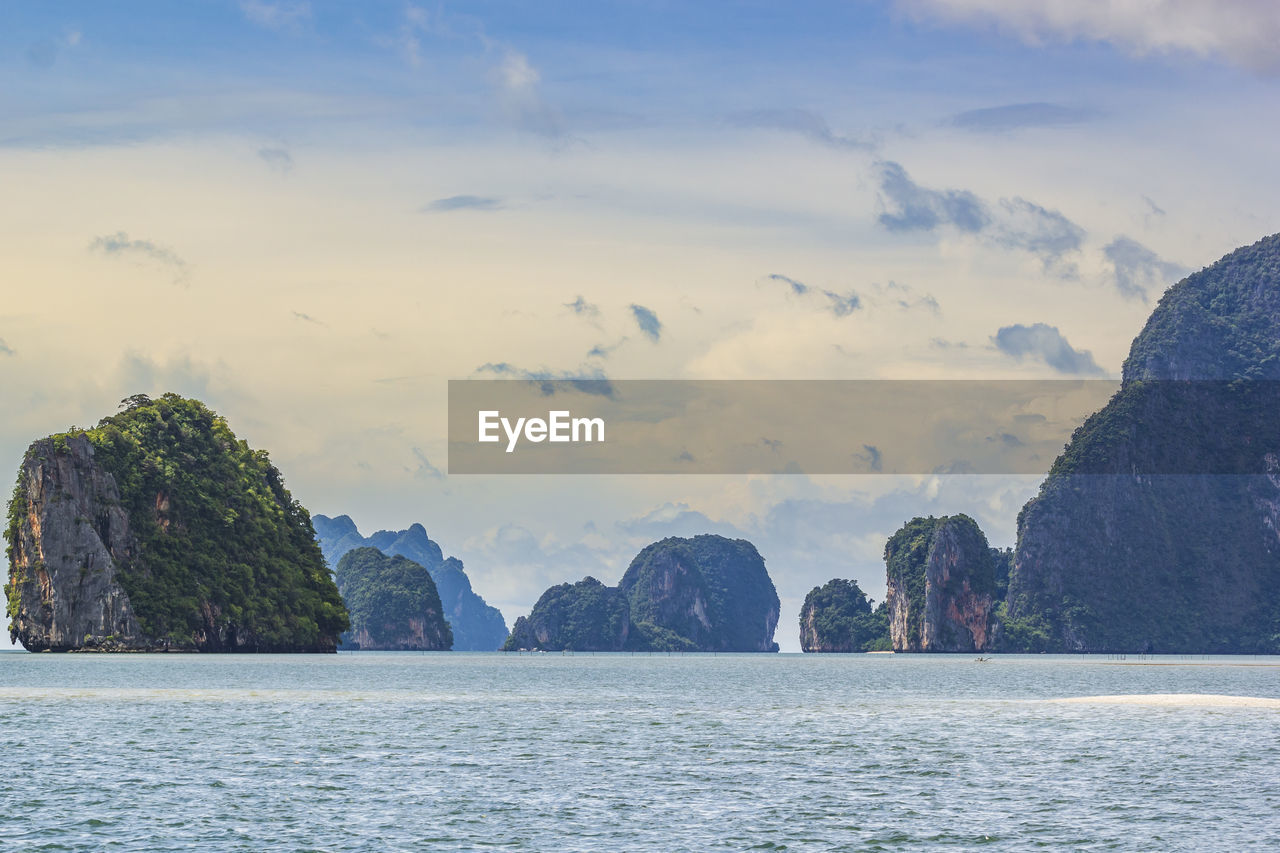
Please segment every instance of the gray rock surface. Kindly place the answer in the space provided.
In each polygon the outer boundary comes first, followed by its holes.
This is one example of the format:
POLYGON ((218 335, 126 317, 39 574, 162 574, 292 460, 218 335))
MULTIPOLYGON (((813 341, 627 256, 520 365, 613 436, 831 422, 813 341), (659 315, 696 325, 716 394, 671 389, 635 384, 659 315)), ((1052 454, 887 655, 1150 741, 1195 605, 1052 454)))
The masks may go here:
POLYGON ((113 477, 96 463, 90 442, 82 436, 66 438, 67 453, 56 453, 53 440, 46 439, 32 445, 19 471, 26 499, 16 508, 21 518, 12 547, 11 583, 18 594, 10 605, 11 637, 31 651, 95 648, 107 650, 145 646, 128 597, 116 578, 116 561, 129 559, 136 547, 113 477))

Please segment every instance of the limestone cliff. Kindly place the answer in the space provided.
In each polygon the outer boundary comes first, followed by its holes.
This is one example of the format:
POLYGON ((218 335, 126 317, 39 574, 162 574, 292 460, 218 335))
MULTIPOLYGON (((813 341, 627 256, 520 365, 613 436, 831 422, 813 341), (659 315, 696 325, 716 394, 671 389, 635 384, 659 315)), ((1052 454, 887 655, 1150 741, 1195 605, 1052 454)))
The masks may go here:
POLYGON ((886 543, 887 591, 886 603, 892 647, 896 651, 935 652, 982 651, 993 645, 992 616, 995 573, 991 550, 983 533, 972 519, 964 515, 944 517, 916 518, 906 524, 886 543))
POLYGON ((453 643, 451 627, 444 617, 440 598, 430 574, 425 567, 402 556, 389 556, 372 547, 362 547, 348 552, 339 560, 335 574, 336 583, 350 613, 351 629, 343 638, 343 647, 365 650, 428 651, 449 650, 453 643))
POLYGON ((1168 289, 1132 345, 1120 390, 1107 406, 1079 427, 1039 491, 1019 515, 1017 545, 1002 625, 1001 650, 1200 653, 1280 651, 1280 381, 1280 234, 1233 253, 1168 289))
POLYGON ((416 523, 405 529, 396 531, 380 530, 368 537, 362 536, 353 520, 345 515, 332 518, 317 514, 313 519, 320 546, 329 565, 334 568, 348 551, 362 547, 373 547, 390 556, 401 555, 425 567, 429 572, 439 594, 445 614, 453 633, 453 649, 461 651, 494 651, 501 647, 508 635, 506 623, 500 611, 490 605, 475 591, 461 561, 454 557, 444 557, 440 546, 428 536, 424 526, 416 523))
POLYGON ((823 586, 813 588, 806 597, 800 612, 800 637, 802 652, 844 653, 887 650, 891 648, 888 633, 888 609, 885 603, 873 610, 869 600, 855 580, 833 579, 823 586))
POLYGON ((76 430, 34 442, 24 457, 8 512, 9 581, 6 587, 11 637, 32 650, 333 651, 348 618, 314 541, 309 515, 289 494, 267 456, 235 438, 225 421, 197 402, 169 394, 155 401, 140 395, 125 402, 126 410, 87 430, 76 430))
POLYGON ((114 478, 95 461, 91 444, 84 436, 71 436, 61 446, 61 453, 51 438, 34 443, 22 462, 12 510, 22 521, 11 533, 10 552, 9 614, 12 620, 11 635, 31 651, 66 650, 84 647, 105 649, 138 647, 146 644, 128 597, 117 578, 116 564, 129 561, 138 550, 114 478))
POLYGON ((644 548, 631 563, 618 586, 629 599, 632 620, 639 625, 650 625, 684 638, 702 651, 749 652, 776 652, 779 648, 772 638, 779 618, 780 602, 762 558, 750 542, 713 535, 701 535, 686 539, 671 537, 644 548))
POLYGON ((528 617, 519 618, 503 649, 586 650, 772 652, 779 648, 773 640, 781 603, 761 557, 749 542, 705 534, 688 539, 668 538, 644 548, 634 559, 617 587, 608 587, 591 577, 576 584, 563 584, 550 588, 539 600, 528 617))

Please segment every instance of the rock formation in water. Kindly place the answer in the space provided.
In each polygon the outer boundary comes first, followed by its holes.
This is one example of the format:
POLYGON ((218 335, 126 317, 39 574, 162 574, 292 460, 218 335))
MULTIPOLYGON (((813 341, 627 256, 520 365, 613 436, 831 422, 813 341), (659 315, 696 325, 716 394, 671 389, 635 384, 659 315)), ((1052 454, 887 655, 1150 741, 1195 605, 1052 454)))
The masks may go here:
POLYGON ((1280 652, 1280 330, 1280 234, 1235 252, 1168 289, 1134 342, 1124 366, 1122 387, 1109 404, 1079 427, 1034 499, 1020 512, 1016 553, 1002 623, 1001 650, 1124 652, 1280 652))
POLYGON ((781 603, 762 559, 750 542, 703 534, 689 539, 669 538, 648 546, 637 555, 616 588, 607 587, 592 578, 551 588, 541 597, 528 617, 520 617, 504 649, 585 650, 772 652, 779 648, 773 640, 781 603))
POLYGON ((649 625, 683 638, 702 651, 747 652, 776 652, 779 648, 772 638, 779 618, 780 602, 761 556, 749 541, 702 534, 688 539, 672 537, 647 546, 635 557, 618 586, 628 596, 632 622, 641 627, 649 625))
POLYGON ((140 395, 125 401, 126 409, 88 430, 75 430, 33 442, 22 461, 8 516, 9 581, 6 587, 11 637, 30 650, 335 651, 340 632, 347 628, 347 614, 317 547, 308 512, 291 497, 265 454, 236 439, 224 420, 196 401, 169 394, 155 401, 140 395))
POLYGON ((833 579, 823 586, 813 588, 807 595, 800 612, 800 639, 802 652, 846 653, 889 650, 888 609, 884 601, 874 611, 870 601, 855 580, 833 579))
POLYGON ((886 604, 893 651, 932 652, 982 651, 991 648, 993 640, 992 617, 995 574, 992 550, 975 521, 962 514, 938 518, 914 518, 892 536, 886 545, 887 589, 886 604))
POLYGON ((321 548, 329 565, 335 568, 344 554, 356 548, 375 547, 385 554, 403 556, 425 567, 430 573, 442 602, 445 615, 453 631, 453 649, 461 651, 494 651, 501 647, 508 635, 506 623, 499 610, 489 605, 473 589, 461 561, 453 557, 445 558, 439 545, 429 538, 424 527, 416 523, 404 530, 396 531, 381 530, 366 538, 361 536, 354 522, 346 515, 331 518, 317 514, 313 519, 321 548))
POLYGON ((342 647, 358 650, 433 651, 449 650, 453 644, 453 635, 449 624, 445 618, 436 586, 425 567, 403 556, 389 556, 372 546, 350 550, 339 560, 335 574, 337 586, 350 614, 350 631, 343 635, 342 647))
POLYGON ((551 587, 541 596, 528 617, 519 617, 503 649, 510 651, 525 649, 591 651, 621 651, 633 648, 628 603, 624 594, 615 587, 608 587, 591 576, 573 584, 566 583, 551 587))

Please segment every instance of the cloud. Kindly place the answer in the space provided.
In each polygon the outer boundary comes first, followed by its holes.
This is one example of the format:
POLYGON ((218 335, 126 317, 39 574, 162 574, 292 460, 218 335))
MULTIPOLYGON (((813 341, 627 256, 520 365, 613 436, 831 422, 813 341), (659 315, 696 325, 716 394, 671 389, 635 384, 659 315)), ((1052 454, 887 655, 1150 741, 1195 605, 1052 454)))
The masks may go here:
POLYGON ((627 342, 628 338, 625 336, 612 345, 598 344, 592 347, 587 354, 587 358, 594 358, 605 359, 611 356, 613 352, 627 342))
POLYGON ((1057 211, 1052 211, 1021 198, 1002 199, 1000 205, 1005 217, 993 231, 991 240, 1002 247, 1021 249, 1035 255, 1040 259, 1045 270, 1066 278, 1074 278, 1077 274, 1076 264, 1064 261, 1064 256, 1079 251, 1085 236, 1085 230, 1057 211))
POLYGON ((120 231, 113 234, 99 237, 92 241, 89 247, 90 251, 99 251, 109 256, 133 256, 143 258, 168 268, 174 273, 174 283, 185 283, 188 271, 186 262, 170 249, 160 246, 149 240, 135 240, 130 238, 126 232, 120 231))
POLYGON ((432 464, 423 451, 416 446, 411 448, 413 454, 417 462, 417 466, 412 469, 405 468, 416 478, 421 479, 430 479, 443 480, 446 476, 439 468, 432 464))
POLYGON ((1104 247, 1104 255, 1112 270, 1115 285, 1119 293, 1126 298, 1147 301, 1149 287, 1162 290, 1173 281, 1185 275, 1189 270, 1179 264, 1162 259, 1153 251, 1129 237, 1120 235, 1104 247))
POLYGON ((265 0, 242 0, 240 8, 246 19, 259 26, 276 31, 295 31, 305 22, 311 18, 311 8, 309 2, 265 2, 265 0))
POLYGON ((582 295, 578 295, 575 300, 569 303, 564 303, 564 307, 566 307, 576 315, 586 317, 590 319, 598 319, 601 315, 598 305, 586 301, 582 295))
POLYGON ((890 281, 885 286, 874 286, 877 293, 891 301, 893 305, 903 310, 924 309, 936 315, 941 313, 940 305, 936 297, 929 293, 918 294, 911 286, 890 281))
POLYGON ((557 385, 564 384, 581 393, 613 398, 615 391, 608 377, 598 366, 584 366, 576 372, 552 371, 547 369, 531 370, 520 368, 507 362, 489 362, 478 367, 475 372, 479 374, 489 374, 500 378, 524 380, 543 384, 541 391, 544 396, 553 396, 557 390, 557 385))
POLYGON ((17 355, 16 354, 15 350, 8 346, 4 339, 0 338, 0 356, 5 356, 9 357, 17 355))
POLYGON ((630 309, 636 322, 642 333, 656 343, 660 338, 663 326, 654 311, 638 304, 631 304, 630 309))
POLYGON ((797 295, 806 295, 809 291, 809 287, 805 284, 799 281, 784 275, 774 273, 767 276, 768 279, 784 283, 789 286, 792 292, 797 295))
POLYGON ((993 26, 1034 45, 1050 42, 1094 41, 1107 43, 1138 57, 1160 53, 1186 53, 1200 57, 1213 57, 1254 70, 1273 71, 1280 67, 1280 10, 1273 0, 1074 0, 1067 2, 1026 2, 1022 0, 898 0, 898 6, 918 18, 965 25, 993 26))
POLYGON ((1065 256, 1080 251, 1086 231, 1057 211, 1048 209, 1022 198, 1003 199, 993 208, 972 192, 953 189, 935 190, 916 183, 899 163, 883 161, 878 164, 881 203, 885 210, 879 216, 880 225, 894 232, 933 232, 950 225, 963 233, 975 235, 998 247, 1027 251, 1039 259, 1045 271, 1066 278, 1075 278, 1078 273, 1076 265, 1067 260, 1065 256))
POLYGON ((855 138, 834 133, 821 115, 804 109, 763 109, 734 113, 728 117, 729 123, 739 127, 773 129, 796 133, 818 143, 836 148, 866 150, 873 148, 871 143, 855 138))
POLYGON ((881 450, 877 446, 865 444, 863 446, 864 452, 855 454, 855 458, 859 459, 865 463, 869 471, 874 472, 881 472, 883 468, 883 455, 881 450))
POLYGON ((861 299, 857 293, 853 291, 843 295, 827 289, 812 287, 802 282, 781 274, 773 273, 765 277, 769 280, 780 282, 788 286, 792 294, 803 297, 812 296, 819 296, 828 300, 824 310, 830 311, 835 317, 846 317, 861 307, 861 299))
POLYGON ((565 136, 564 120, 559 111, 549 104, 542 96, 540 90, 541 75, 524 54, 508 49, 492 75, 496 79, 502 104, 509 117, 517 127, 528 132, 553 139, 565 136))
POLYGON ((1049 103, 1038 102, 1013 104, 965 111, 951 117, 947 123, 968 131, 997 133, 1027 128, 1057 126, 1087 122, 1101 116, 1098 111, 1084 108, 1070 107, 1049 103))
POLYGON ((284 175, 292 170, 294 163, 292 156, 286 149, 278 147, 266 147, 258 149, 257 156, 264 161, 268 167, 284 175))
POLYGON ((1090 351, 1074 349, 1056 327, 1041 323, 1036 323, 1030 326, 1017 324, 1000 328, 992 340, 997 349, 1020 361, 1028 357, 1041 361, 1061 373, 1077 375, 1104 375, 1105 371, 1097 365, 1090 351))
POLYGON ((501 200, 497 198, 471 195, 457 195, 435 200, 422 207, 422 212, 448 212, 462 210, 477 210, 488 211, 501 209, 501 200))
POLYGON ((886 208, 879 217, 880 224, 892 232, 933 231, 943 225, 952 225, 964 232, 975 233, 988 226, 990 217, 983 202, 971 192, 956 190, 937 191, 925 188, 915 183, 900 164, 890 161, 881 161, 879 165, 880 192, 886 208))

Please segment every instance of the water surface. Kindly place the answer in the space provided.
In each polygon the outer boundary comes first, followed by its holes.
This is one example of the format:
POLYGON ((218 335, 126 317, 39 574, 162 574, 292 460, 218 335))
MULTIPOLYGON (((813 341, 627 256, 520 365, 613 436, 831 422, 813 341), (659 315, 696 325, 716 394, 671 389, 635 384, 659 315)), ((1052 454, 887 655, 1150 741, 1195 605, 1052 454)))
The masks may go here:
POLYGON ((0 849, 61 850, 681 850, 988 849, 1280 849, 1280 712, 1272 703, 1204 698, 1214 696, 1280 699, 1280 658, 1106 658, 1000 656, 981 664, 971 656, 625 655, 343 653, 333 656, 59 655, 0 654, 0 849))

